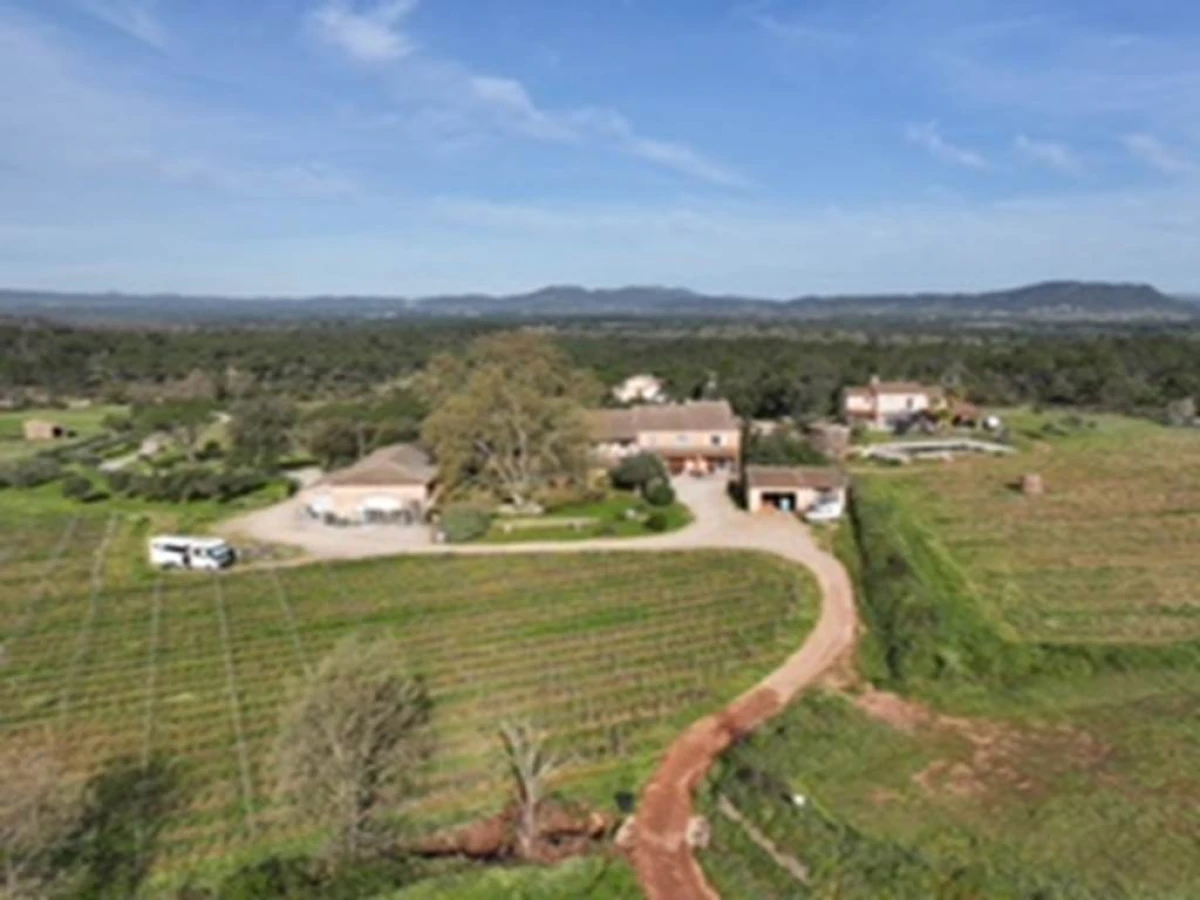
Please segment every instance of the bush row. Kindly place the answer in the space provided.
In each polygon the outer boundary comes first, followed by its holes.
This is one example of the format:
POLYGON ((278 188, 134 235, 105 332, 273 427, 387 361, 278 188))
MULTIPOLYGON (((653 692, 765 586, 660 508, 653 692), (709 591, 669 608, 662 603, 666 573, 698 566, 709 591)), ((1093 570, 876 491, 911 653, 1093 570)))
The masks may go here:
POLYGON ((151 501, 176 503, 209 500, 228 502, 262 489, 270 483, 271 477, 263 472, 237 469, 221 470, 202 467, 178 467, 167 471, 151 474, 126 471, 111 472, 107 476, 108 487, 114 494, 151 501))
POLYGON ((1047 675, 1066 677, 1151 668, 1179 668, 1200 666, 1200 640, 1166 645, 1058 644, 1025 642, 1002 623, 989 616, 967 578, 949 554, 882 482, 865 479, 856 484, 850 503, 847 527, 838 536, 838 553, 851 571, 868 631, 861 650, 865 673, 877 683, 901 690, 932 682, 951 681, 996 687, 1009 686, 1032 676, 1047 675))

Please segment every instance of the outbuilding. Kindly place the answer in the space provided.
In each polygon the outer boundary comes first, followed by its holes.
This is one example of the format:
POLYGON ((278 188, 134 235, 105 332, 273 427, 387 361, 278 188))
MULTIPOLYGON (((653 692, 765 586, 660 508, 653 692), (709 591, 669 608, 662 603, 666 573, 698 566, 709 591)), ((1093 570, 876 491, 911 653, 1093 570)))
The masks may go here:
POLYGON ((403 444, 379 449, 352 466, 329 474, 301 493, 302 504, 310 516, 329 523, 344 524, 399 523, 416 524, 425 519, 433 499, 436 485, 436 470, 427 454, 415 445, 403 444))
POLYGON ((23 422, 23 433, 26 441, 35 442, 46 442, 74 438, 77 434, 69 429, 47 420, 31 419, 23 422))
POLYGON ((772 509, 790 513, 801 513, 820 503, 845 502, 849 482, 844 472, 828 467, 750 466, 746 467, 745 484, 746 503, 749 510, 756 513, 772 509))

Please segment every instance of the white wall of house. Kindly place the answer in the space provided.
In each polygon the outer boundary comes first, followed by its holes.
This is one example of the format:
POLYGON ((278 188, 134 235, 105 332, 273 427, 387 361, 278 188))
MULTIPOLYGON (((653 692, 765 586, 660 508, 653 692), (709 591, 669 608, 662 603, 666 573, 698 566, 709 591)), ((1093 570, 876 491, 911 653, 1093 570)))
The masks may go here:
POLYGON ((664 385, 660 379, 647 375, 631 376, 626 381, 614 388, 613 395, 622 403, 648 402, 659 402, 665 399, 664 385))
POLYGON ((922 412, 931 408, 932 404, 929 394, 925 392, 918 393, 885 393, 877 396, 877 413, 880 417, 887 418, 922 412))
POLYGON ((845 400, 845 410, 848 415, 857 416, 861 416, 874 415, 875 407, 874 398, 868 395, 856 394, 847 394, 845 400))
POLYGON ((378 498, 387 498, 393 500, 404 510, 417 505, 423 511, 427 510, 430 500, 428 487, 420 485, 362 486, 317 485, 300 493, 301 504, 306 507, 317 506, 343 519, 356 520, 362 518, 363 506, 378 498))
POLYGON ((648 450, 671 450, 690 451, 702 454, 710 450, 726 451, 739 449, 741 442, 741 430, 723 431, 642 432, 638 437, 638 445, 648 450))
POLYGON ((809 509, 820 500, 837 497, 844 503, 846 499, 846 490, 842 488, 830 491, 824 491, 813 488, 752 488, 748 491, 746 500, 749 511, 756 513, 775 506, 767 503, 768 497, 786 496, 792 499, 790 512, 802 513, 809 509))

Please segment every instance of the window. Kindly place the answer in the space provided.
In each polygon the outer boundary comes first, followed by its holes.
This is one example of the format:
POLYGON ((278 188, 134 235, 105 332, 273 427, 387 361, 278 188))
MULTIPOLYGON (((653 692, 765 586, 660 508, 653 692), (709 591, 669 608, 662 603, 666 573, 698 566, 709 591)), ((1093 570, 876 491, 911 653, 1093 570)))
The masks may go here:
POLYGON ((681 446, 685 445, 689 443, 688 435, 684 434, 677 434, 676 437, 676 444, 681 446))
POLYGON ((717 434, 718 435, 711 435, 710 442, 713 447, 718 447, 722 446, 723 440, 721 435, 717 434))

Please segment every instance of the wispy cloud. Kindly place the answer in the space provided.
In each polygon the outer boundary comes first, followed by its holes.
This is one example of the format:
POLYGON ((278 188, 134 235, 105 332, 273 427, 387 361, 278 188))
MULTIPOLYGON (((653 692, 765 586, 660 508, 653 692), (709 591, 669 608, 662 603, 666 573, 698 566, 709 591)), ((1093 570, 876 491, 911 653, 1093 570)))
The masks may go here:
POLYGON ((311 13, 310 22, 317 36, 362 63, 379 63, 403 58, 414 51, 414 43, 403 28, 405 21, 417 6, 417 0, 386 0, 370 5, 359 7, 346 0, 331 0, 311 13))
POLYGON ((905 134, 908 141, 922 148, 938 160, 954 165, 979 171, 990 170, 990 164, 986 158, 979 153, 952 143, 943 136, 936 121, 919 124, 911 124, 906 129, 905 134))
POLYGON ((157 15, 157 0, 79 0, 81 7, 90 14, 129 36, 159 50, 165 49, 168 42, 167 31, 157 15))
POLYGON ((352 177, 305 154, 297 161, 293 144, 284 138, 279 149, 260 146, 252 156, 239 151, 243 127, 222 128, 217 120, 174 104, 158 102, 147 93, 107 85, 99 69, 51 42, 50 33, 0 21, 0 83, 25 85, 25 90, 9 102, 0 102, 0 132, 7 137, 0 144, 0 177, 12 172, 12 183, 0 184, 0 193, 25 189, 29 185, 56 183, 72 175, 83 175, 90 183, 152 184, 258 197, 335 198, 357 194, 352 177), (185 149, 203 145, 203 153, 185 149))
POLYGON ((1083 171, 1083 165, 1071 148, 1064 143, 1031 138, 1022 134, 1014 138, 1014 148, 1021 157, 1030 162, 1070 175, 1080 175, 1083 171))
POLYGON ((358 191, 355 182, 345 174, 327 165, 318 163, 291 164, 269 167, 246 166, 217 161, 200 155, 170 156, 143 153, 133 155, 131 162, 135 161, 156 177, 178 186, 212 189, 244 196, 282 195, 314 199, 337 199, 355 195, 358 191))
POLYGON ((1130 154, 1142 163, 1163 174, 1175 176, 1191 174, 1200 171, 1200 165, 1153 135, 1143 133, 1126 135, 1122 140, 1123 145, 1130 154))
POLYGON ((512 77, 480 72, 462 63, 425 51, 418 52, 414 41, 403 30, 404 21, 416 6, 415 0, 394 0, 356 11, 341 0, 334 0, 316 10, 309 18, 323 38, 357 62, 395 63, 396 100, 410 108, 412 120, 423 123, 454 147, 470 143, 478 134, 501 134, 560 144, 605 147, 687 177, 725 188, 747 187, 749 180, 741 173, 713 159, 685 143, 644 135, 628 118, 616 110, 600 107, 550 108, 539 104, 526 84, 512 77))

